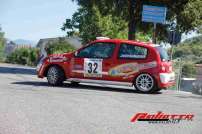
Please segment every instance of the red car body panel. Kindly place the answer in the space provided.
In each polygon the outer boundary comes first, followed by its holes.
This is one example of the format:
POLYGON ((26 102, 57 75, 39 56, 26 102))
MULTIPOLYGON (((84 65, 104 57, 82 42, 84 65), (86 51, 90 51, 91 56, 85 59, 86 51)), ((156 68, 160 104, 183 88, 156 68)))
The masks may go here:
POLYGON ((99 80, 112 81, 125 82, 129 82, 132 84, 134 80, 139 74, 143 73, 147 73, 154 77, 157 84, 159 88, 166 88, 171 86, 175 84, 174 79, 170 80, 166 82, 162 82, 160 74, 162 73, 165 74, 169 74, 173 73, 172 67, 172 63, 169 61, 162 61, 160 55, 156 49, 155 48, 153 44, 146 43, 133 41, 114 39, 108 39, 104 40, 98 40, 94 41, 74 52, 61 54, 51 55, 44 59, 41 66, 40 67, 37 71, 38 77, 41 78, 46 77, 46 75, 47 71, 50 66, 55 65, 60 66, 64 71, 65 75, 67 79, 72 78, 86 79, 99 80), (80 58, 75 56, 75 53, 78 52, 88 46, 95 43, 100 43, 98 42, 103 42, 114 43, 116 47, 115 48, 113 53, 111 57, 102 60, 102 73, 103 71, 102 77, 85 77, 82 71, 84 70, 84 62, 85 58, 80 58), (148 53, 145 59, 122 59, 118 58, 119 49, 121 43, 126 43, 128 44, 142 47, 147 48, 148 52, 148 53), (132 73, 127 76, 119 75, 121 76, 115 76, 109 75, 111 69, 121 68, 122 66, 123 65, 136 65, 141 69, 132 73))

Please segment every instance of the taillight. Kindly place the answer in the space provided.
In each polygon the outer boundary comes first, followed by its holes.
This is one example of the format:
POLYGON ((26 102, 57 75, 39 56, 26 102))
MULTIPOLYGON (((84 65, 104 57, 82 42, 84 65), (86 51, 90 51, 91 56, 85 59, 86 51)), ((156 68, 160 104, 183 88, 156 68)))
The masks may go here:
POLYGON ((172 66, 169 66, 169 72, 172 72, 173 70, 172 66))
POLYGON ((161 66, 161 71, 165 72, 166 71, 166 67, 162 65, 161 66))
POLYGON ((161 71, 164 72, 172 72, 173 70, 172 65, 168 65, 162 64, 161 67, 161 71))

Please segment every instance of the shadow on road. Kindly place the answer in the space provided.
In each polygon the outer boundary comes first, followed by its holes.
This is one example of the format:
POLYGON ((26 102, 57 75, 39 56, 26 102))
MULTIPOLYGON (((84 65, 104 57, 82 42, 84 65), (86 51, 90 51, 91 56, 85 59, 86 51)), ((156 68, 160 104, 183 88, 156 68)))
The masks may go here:
POLYGON ((5 74, 19 74, 32 75, 36 75, 36 70, 35 69, 27 68, 13 67, 0 67, 0 73, 5 74))
MULTIPOLYGON (((105 91, 119 92, 128 93, 140 93, 140 92, 133 90, 120 88, 106 87, 99 86, 89 85, 84 85, 80 84, 76 86, 70 85, 72 84, 64 83, 64 85, 59 88, 68 88, 69 91, 69 89, 74 90, 78 89, 85 90, 90 90, 105 91)), ((24 85, 39 86, 50 87, 47 82, 43 82, 31 81, 25 81, 23 82, 13 82, 12 84, 24 85)), ((156 94, 161 94, 161 92, 156 92, 158 93, 153 93, 156 94)))

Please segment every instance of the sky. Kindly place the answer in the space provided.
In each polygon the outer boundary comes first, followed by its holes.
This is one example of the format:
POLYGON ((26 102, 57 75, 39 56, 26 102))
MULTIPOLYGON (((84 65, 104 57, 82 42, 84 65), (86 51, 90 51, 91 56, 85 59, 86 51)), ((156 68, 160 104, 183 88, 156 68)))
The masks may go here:
POLYGON ((75 12, 78 7, 75 2, 72 2, 72 0, 0 0, 0 24, 2 28, 2 31, 6 32, 5 33, 5 37, 11 40, 21 39, 30 40, 37 42, 39 39, 44 38, 48 38, 61 36, 65 36, 66 34, 65 32, 60 29, 65 21, 66 18, 71 18, 72 14, 75 12))

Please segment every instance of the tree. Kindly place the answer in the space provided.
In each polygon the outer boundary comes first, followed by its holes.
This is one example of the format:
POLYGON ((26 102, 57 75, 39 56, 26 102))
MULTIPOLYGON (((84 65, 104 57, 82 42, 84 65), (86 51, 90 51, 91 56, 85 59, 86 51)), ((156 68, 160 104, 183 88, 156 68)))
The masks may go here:
MULTIPOLYGON (((99 20, 89 21, 81 21, 86 18, 84 17, 88 18, 92 15, 94 15, 93 8, 95 7, 100 11, 101 16, 105 16, 112 15, 112 21, 114 17, 118 17, 119 19, 124 21, 129 25, 125 26, 128 27, 128 39, 135 39, 135 33, 139 32, 146 33, 151 32, 152 26, 150 23, 142 23, 141 20, 142 4, 154 4, 150 2, 157 0, 98 0, 72 0, 77 2, 80 8, 78 10, 73 16, 72 19, 67 19, 67 20, 63 27, 63 30, 70 30, 73 32, 75 28, 80 32, 88 32, 91 30, 84 31, 83 27, 94 23, 99 20)), ((158 5, 164 4, 168 7, 167 18, 168 22, 177 22, 177 30, 182 33, 198 29, 198 27, 202 25, 201 19, 202 13, 202 0, 159 0, 159 3, 155 2, 158 5)), ((157 27, 157 35, 160 41, 165 39, 167 33, 167 29, 172 25, 162 25, 158 24, 157 27)), ((95 29, 98 31, 101 29, 95 29)))
POLYGON ((108 14, 104 16, 102 15, 97 7, 98 6, 94 6, 91 8, 80 7, 77 12, 73 15, 72 19, 66 19, 66 21, 62 29, 67 31, 68 36, 71 36, 77 33, 77 29, 79 30, 79 34, 82 39, 83 43, 86 43, 94 39, 99 36, 106 36, 112 38, 127 38, 127 22, 119 17, 113 17, 112 14, 108 14))
POLYGON ((59 54, 67 52, 71 52, 75 50, 75 48, 70 44, 66 41, 64 40, 66 39, 61 38, 60 37, 58 41, 50 42, 46 45, 46 50, 48 54, 59 54))
POLYGON ((177 16, 176 17, 178 25, 178 29, 182 31, 183 32, 189 32, 191 30, 200 30, 200 29, 202 25, 202 1, 200 0, 185 0, 181 2, 182 1, 178 0, 178 2, 176 2, 176 6, 177 5, 174 11, 172 13, 177 16))
POLYGON ((0 28, 0 43, 3 44, 4 38, 4 32, 2 32, 1 26, 0 28))

